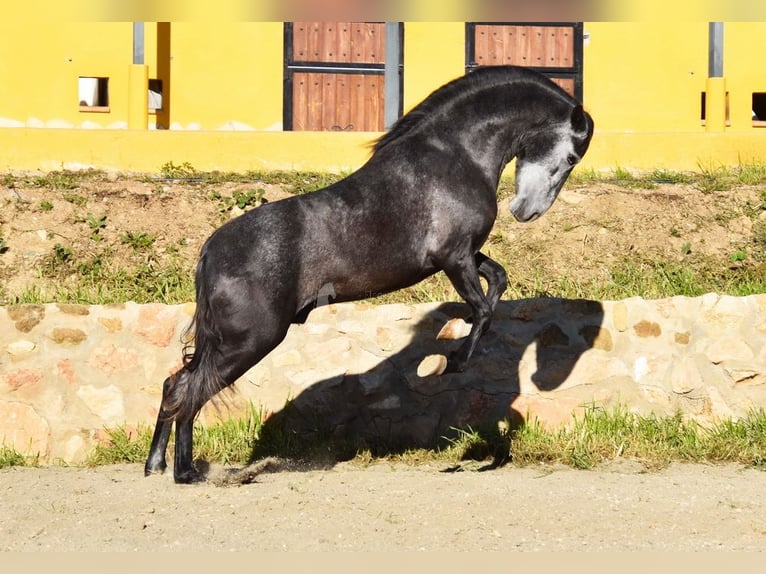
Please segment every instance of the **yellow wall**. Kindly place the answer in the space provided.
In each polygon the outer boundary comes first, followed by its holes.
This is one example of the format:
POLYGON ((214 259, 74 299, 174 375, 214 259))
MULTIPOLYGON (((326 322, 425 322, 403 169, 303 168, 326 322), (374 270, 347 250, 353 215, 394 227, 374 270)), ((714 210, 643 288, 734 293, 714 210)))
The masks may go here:
POLYGON ((584 50, 583 101, 596 119, 598 129, 602 131, 650 131, 701 130, 700 115, 700 94, 704 91, 707 74, 707 62, 708 24, 704 22, 689 23, 667 22, 589 22, 584 25, 585 33, 589 35, 584 50))
MULTIPOLYGON (((766 52, 766 22, 738 22, 724 24, 724 75, 729 98, 731 129, 747 129, 751 124, 752 92, 766 92, 766 74, 760 61, 766 52)), ((756 130, 766 130, 766 127, 761 127, 756 130)))
POLYGON ((182 23, 172 23, 172 78, 171 129, 231 129, 282 130, 283 71, 283 24, 278 22, 266 23, 182 23))
POLYGON ((21 25, 17 22, 0 22, 0 75, 3 79, 0 94, 0 126, 59 127, 104 127, 123 128, 127 126, 128 71, 132 61, 132 23, 69 23, 65 25, 48 22, 21 25), (84 113, 78 111, 78 76, 110 77, 110 113, 84 113))
POLYGON ((403 107, 405 112, 419 103, 435 89, 445 83, 464 74, 465 70, 465 24, 461 22, 407 22, 404 27, 404 51, 403 66, 404 70, 403 107))
MULTIPOLYGON (((145 23, 145 69, 132 66, 132 24, 128 22, 19 22, 11 19, 0 22, 0 169, 47 169, 82 166, 135 171, 157 170, 165 161, 189 162, 199 169, 245 170, 266 167, 341 170, 354 169, 370 154, 366 144, 379 134, 317 133, 282 133, 283 81, 283 24, 279 22, 179 22, 170 24, 170 50, 161 49, 157 23, 145 23), (150 129, 168 118, 152 114, 137 123, 136 105, 146 100, 141 78, 163 75, 170 102, 168 130, 150 129), (110 108, 107 113, 81 112, 77 104, 77 76, 110 77, 110 108), (54 126, 57 130, 28 130, 54 126)), ((596 120, 596 136, 582 166, 603 169, 620 167, 690 169, 707 162, 766 161, 765 127, 753 127, 750 117, 752 92, 766 92, 766 75, 757 66, 759 54, 766 53, 766 22, 726 22, 724 32, 724 83, 729 95, 730 119, 720 135, 707 132, 700 118, 700 96, 707 86, 708 22, 651 22, 585 22, 584 103, 596 120)), ((441 84, 465 72, 465 26, 463 22, 406 22, 404 28, 403 106, 406 112, 441 84)))

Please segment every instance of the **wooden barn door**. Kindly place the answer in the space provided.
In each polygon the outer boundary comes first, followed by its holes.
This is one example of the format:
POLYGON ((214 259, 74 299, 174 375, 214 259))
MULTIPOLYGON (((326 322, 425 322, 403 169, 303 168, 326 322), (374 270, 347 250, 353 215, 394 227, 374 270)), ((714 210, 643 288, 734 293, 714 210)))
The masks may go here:
POLYGON ((486 23, 476 22, 466 24, 466 71, 480 66, 503 65, 518 65, 532 68, 546 75, 582 102, 583 42, 583 27, 581 22, 505 23, 486 23))
MULTIPOLYGON (((285 130, 338 131, 384 131, 386 120, 386 54, 401 54, 400 48, 392 53, 387 43, 387 27, 385 22, 285 22, 285 99, 283 125, 285 130)), ((398 74, 399 62, 395 62, 398 74)))

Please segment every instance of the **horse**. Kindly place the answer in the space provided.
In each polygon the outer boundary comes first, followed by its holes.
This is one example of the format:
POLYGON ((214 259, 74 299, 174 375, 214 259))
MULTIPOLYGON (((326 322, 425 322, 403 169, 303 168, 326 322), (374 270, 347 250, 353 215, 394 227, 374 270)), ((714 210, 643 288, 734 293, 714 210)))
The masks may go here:
POLYGON ((258 363, 284 339, 291 324, 304 322, 318 303, 353 301, 409 287, 442 270, 470 309, 470 333, 434 374, 464 371, 483 333, 490 327, 493 310, 508 284, 505 268, 480 251, 498 215, 497 188, 505 167, 515 157, 515 196, 509 207, 518 222, 533 222, 551 207, 575 165, 586 152, 593 134, 594 120, 578 101, 542 74, 517 66, 481 67, 436 89, 371 144, 371 156, 360 168, 335 183, 310 193, 264 204, 229 221, 216 229, 202 245, 195 273, 196 309, 188 329, 194 341, 184 346, 182 367, 164 381, 159 412, 145 468, 145 476, 166 471, 166 451, 173 423, 176 428, 173 477, 176 483, 205 481, 193 464, 193 424, 203 405, 258 363), (487 282, 486 293, 479 278, 487 282))

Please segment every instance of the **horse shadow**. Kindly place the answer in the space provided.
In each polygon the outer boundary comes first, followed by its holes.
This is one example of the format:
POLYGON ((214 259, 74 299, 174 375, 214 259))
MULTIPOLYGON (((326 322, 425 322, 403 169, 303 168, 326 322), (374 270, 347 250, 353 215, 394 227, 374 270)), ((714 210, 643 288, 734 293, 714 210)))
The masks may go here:
MULTIPOLYGON (((437 334, 446 321, 454 317, 467 318, 470 309, 463 303, 444 303, 433 308, 412 326, 410 340, 399 350, 381 358, 375 366, 360 373, 349 372, 311 384, 264 421, 260 439, 252 452, 251 462, 269 456, 287 456, 296 445, 322 444, 326 455, 320 465, 325 466, 354 456, 359 448, 366 448, 377 457, 423 448, 430 449, 445 447, 466 429, 496 431, 501 420, 512 430, 525 423, 526 415, 517 405, 523 395, 546 393, 561 387, 585 352, 593 347, 601 332, 604 312, 601 302, 581 299, 534 298, 498 302, 490 329, 483 336, 465 372, 423 377, 416 375, 419 362, 429 354, 445 354, 458 347, 461 340, 437 340, 437 334)), ((494 454, 493 467, 505 463, 509 451, 505 447, 504 452, 494 454)))

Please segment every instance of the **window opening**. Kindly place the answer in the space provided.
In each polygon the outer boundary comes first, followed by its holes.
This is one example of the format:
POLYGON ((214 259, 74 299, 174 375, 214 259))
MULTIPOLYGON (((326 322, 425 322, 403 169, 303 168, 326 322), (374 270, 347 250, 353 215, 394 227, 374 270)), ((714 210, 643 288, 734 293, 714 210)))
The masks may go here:
POLYGON ((108 87, 109 79, 106 77, 78 77, 78 101, 80 111, 109 112, 109 96, 108 87))

